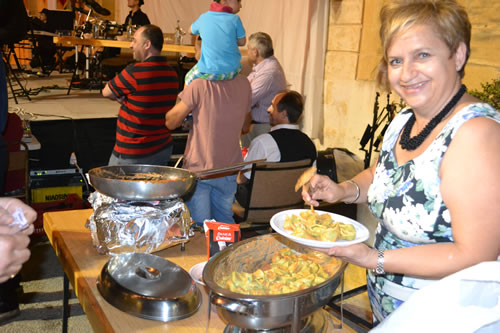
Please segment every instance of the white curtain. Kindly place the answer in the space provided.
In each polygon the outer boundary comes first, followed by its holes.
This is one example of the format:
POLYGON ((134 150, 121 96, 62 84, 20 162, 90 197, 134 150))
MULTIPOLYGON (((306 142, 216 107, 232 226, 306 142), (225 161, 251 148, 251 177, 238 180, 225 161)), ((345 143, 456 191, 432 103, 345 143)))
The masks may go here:
MULTIPOLYGON (((326 48, 326 39, 328 28, 328 16, 329 0, 242 0, 242 8, 239 14, 248 36, 255 32, 262 31, 267 33, 272 37, 276 56, 282 65, 291 89, 297 90, 306 96, 306 108, 303 120, 303 130, 313 138, 319 138, 322 133, 323 106, 322 102, 324 63, 326 48)), ((147 14, 152 24, 160 26, 164 33, 173 33, 179 19, 182 28, 187 32, 191 24, 195 20, 204 12, 208 10, 211 0, 145 0, 142 10, 147 14)), ((127 1, 121 0, 115 0, 118 22, 123 23, 128 13, 127 1)), ((189 38, 185 38, 184 42, 189 42, 189 38)))

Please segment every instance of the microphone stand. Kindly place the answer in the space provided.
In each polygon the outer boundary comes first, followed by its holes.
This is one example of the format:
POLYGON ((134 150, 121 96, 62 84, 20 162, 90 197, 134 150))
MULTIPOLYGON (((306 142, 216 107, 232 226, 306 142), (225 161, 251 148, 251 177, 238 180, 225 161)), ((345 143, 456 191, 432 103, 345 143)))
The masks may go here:
POLYGON ((387 118, 387 122, 378 136, 374 143, 375 151, 378 152, 379 150, 378 148, 382 140, 389 125, 393 118, 393 107, 391 103, 390 102, 390 97, 391 93, 389 92, 387 95, 387 100, 385 108, 381 111, 380 117, 384 112, 385 109, 387 112, 381 119, 377 121, 377 129, 387 118))
POLYGON ((362 150, 365 152, 364 167, 365 169, 369 167, 373 146, 374 134, 376 130, 376 126, 378 115, 379 104, 378 100, 381 93, 377 92, 376 91, 376 95, 374 105, 373 118, 372 125, 367 125, 367 127, 360 142, 361 146, 360 150, 362 150), (365 147, 369 140, 369 146, 367 151, 365 147))
POLYGON ((375 98, 372 125, 368 124, 360 141, 361 148, 359 149, 365 152, 364 166, 366 170, 370 165, 371 157, 374 150, 378 152, 378 148, 388 127, 394 116, 394 111, 393 106, 390 102, 390 93, 387 94, 387 104, 379 114, 379 104, 378 100, 380 95, 377 91, 375 98), (387 122, 379 134, 375 140, 376 133, 380 126, 384 121, 388 121, 387 122), (369 143, 369 147, 365 150, 365 145, 369 143))

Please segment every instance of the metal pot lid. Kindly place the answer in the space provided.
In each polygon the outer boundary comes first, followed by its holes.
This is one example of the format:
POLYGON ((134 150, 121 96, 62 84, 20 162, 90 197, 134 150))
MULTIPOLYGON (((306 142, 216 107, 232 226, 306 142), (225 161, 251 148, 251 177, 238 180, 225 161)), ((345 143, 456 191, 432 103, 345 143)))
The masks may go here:
POLYGON ((125 253, 113 257, 108 263, 107 270, 110 276, 120 285, 133 293, 149 297, 154 297, 164 299, 173 299, 184 296, 190 291, 193 281, 189 274, 181 267, 169 261, 155 255, 143 253, 125 253))

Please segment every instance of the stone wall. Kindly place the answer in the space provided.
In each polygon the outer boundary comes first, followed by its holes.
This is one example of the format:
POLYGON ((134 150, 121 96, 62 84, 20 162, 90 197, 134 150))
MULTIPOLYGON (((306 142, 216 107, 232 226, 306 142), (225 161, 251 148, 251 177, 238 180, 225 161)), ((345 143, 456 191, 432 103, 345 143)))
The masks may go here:
POLYGON ((369 106, 376 91, 375 82, 357 79, 361 53, 361 44, 365 11, 364 0, 330 0, 330 11, 328 45, 326 57, 324 89, 324 136, 323 147, 344 147, 364 158, 363 152, 359 151, 359 141, 367 124, 371 121, 373 108, 369 106))
MULTIPOLYGON (((364 159, 364 153, 359 150, 359 142, 367 124, 372 123, 375 95, 378 89, 374 81, 374 70, 381 56, 381 50, 378 35, 378 14, 384 0, 330 0, 330 10, 328 46, 326 57, 324 87, 324 119, 323 142, 319 143, 321 149, 328 147, 345 147, 364 159)), ((470 89, 478 89, 482 83, 499 77, 500 63, 500 22, 497 17, 500 12, 500 1, 458 0, 467 9, 472 25, 472 34, 471 57, 467 66, 464 82, 470 89)), ((379 100, 381 109, 386 105, 386 95, 382 95, 379 100)), ((399 101, 399 96, 390 96, 394 100, 399 101)))

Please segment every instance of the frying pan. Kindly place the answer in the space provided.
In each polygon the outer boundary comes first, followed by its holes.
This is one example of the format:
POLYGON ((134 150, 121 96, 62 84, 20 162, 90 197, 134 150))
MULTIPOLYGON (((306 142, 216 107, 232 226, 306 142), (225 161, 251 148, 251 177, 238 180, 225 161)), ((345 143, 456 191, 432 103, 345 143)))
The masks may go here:
POLYGON ((89 170, 89 178, 92 185, 98 192, 117 199, 124 200, 140 201, 169 200, 181 197, 193 189, 196 184, 197 180, 207 176, 213 175, 228 171, 240 169, 246 165, 265 161, 265 159, 259 159, 245 162, 222 168, 218 168, 195 172, 184 169, 164 166, 144 165, 140 164, 136 165, 108 166, 99 167, 89 170))

